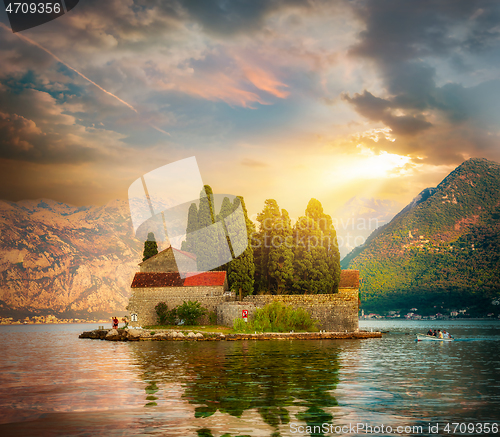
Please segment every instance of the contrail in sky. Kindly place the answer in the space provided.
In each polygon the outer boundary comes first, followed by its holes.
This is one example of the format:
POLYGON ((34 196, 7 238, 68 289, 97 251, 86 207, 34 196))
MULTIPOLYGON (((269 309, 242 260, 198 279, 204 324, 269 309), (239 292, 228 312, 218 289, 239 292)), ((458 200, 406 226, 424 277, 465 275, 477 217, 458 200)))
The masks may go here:
MULTIPOLYGON (((53 57, 57 61, 76 73, 83 78, 92 84, 105 93, 111 96, 138 114, 140 113, 131 105, 110 92, 106 90, 93 81, 77 70, 62 60, 57 56, 41 45, 27 37, 18 33, 14 34, 21 39, 41 49, 53 57)), ((169 133, 155 126, 148 122, 149 125, 158 131, 165 134, 170 135, 169 133)), ((0 26, 9 31, 11 30, 4 24, 0 22, 0 26)))

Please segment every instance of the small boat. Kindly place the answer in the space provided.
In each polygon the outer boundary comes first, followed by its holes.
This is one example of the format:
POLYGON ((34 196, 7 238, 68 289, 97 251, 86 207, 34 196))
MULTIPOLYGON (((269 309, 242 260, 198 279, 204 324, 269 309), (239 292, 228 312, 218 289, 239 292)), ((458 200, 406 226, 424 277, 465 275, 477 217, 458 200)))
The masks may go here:
POLYGON ((449 342, 455 340, 452 338, 439 338, 434 336, 422 334, 417 334, 417 341, 440 341, 449 342))

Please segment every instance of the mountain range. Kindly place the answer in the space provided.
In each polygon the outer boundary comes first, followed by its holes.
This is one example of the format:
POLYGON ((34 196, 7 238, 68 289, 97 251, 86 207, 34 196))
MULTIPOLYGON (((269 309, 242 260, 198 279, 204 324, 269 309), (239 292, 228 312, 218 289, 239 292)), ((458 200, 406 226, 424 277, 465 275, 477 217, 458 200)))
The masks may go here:
POLYGON ((67 318, 106 317, 117 312, 124 312, 128 301, 131 281, 141 259, 142 243, 134 237, 130 217, 128 202, 119 200, 113 201, 104 206, 76 207, 46 199, 15 202, 0 201, 0 316, 11 317, 52 314, 67 318))
POLYGON ((342 268, 359 269, 362 278, 361 297, 363 309, 375 311, 408 309, 414 307, 428 313, 464 308, 471 313, 482 313, 495 310, 500 294, 500 164, 484 159, 474 158, 466 161, 447 176, 437 187, 424 190, 387 224, 374 231, 363 245, 356 248, 341 261, 342 268))

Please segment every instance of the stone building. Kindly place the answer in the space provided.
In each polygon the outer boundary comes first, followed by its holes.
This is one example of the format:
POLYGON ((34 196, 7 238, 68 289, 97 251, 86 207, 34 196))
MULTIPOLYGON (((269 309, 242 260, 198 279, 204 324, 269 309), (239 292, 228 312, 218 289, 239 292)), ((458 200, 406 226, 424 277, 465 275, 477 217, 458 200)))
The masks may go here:
POLYGON ((182 304, 187 301, 199 301, 204 308, 215 313, 218 306, 228 298, 226 292, 228 288, 226 276, 226 272, 207 272, 190 274, 184 279, 176 272, 137 272, 131 286, 132 292, 127 309, 130 314, 130 326, 144 326, 157 324, 157 318, 155 307, 159 302, 166 302, 170 309, 182 304))
POLYGON ((196 256, 170 247, 138 265, 141 269, 134 277, 131 287, 132 291, 128 307, 132 326, 141 326, 154 325, 158 322, 155 307, 159 302, 166 302, 170 309, 190 300, 200 302, 202 306, 216 313, 218 324, 232 326, 234 319, 242 316, 242 310, 247 310, 250 317, 256 309, 274 301, 279 301, 297 308, 301 307, 307 310, 311 316, 319 321, 318 328, 338 332, 358 332, 359 284, 359 270, 342 270, 338 293, 309 295, 253 295, 245 297, 243 301, 237 303, 234 293, 229 293, 226 272, 196 272, 196 256), (183 279, 178 271, 192 273, 183 273, 183 279), (181 271, 178 266, 184 267, 181 271))
POLYGON ((226 272, 196 272, 196 256, 170 247, 139 264, 140 271, 136 273, 131 285, 132 293, 127 308, 131 322, 130 326, 141 326, 154 325, 158 322, 155 307, 159 302, 166 302, 169 308, 173 308, 188 300, 197 301, 211 312, 216 312, 217 306, 228 299, 228 287, 226 272), (179 265, 182 269, 184 279, 179 273, 179 265))
POLYGON ((196 255, 169 247, 143 262, 139 264, 140 271, 136 273, 132 282, 132 294, 127 308, 130 314, 130 326, 140 326, 155 325, 157 321, 155 307, 158 302, 166 302, 170 309, 190 300, 200 302, 202 306, 217 314, 217 323, 231 327, 235 318, 241 317, 243 310, 248 310, 249 317, 258 309, 273 301, 279 301, 296 308, 300 307, 306 309, 313 317, 319 321, 318 328, 338 332, 358 332, 359 284, 359 270, 341 270, 338 293, 328 294, 284 295, 254 295, 245 297, 242 302, 237 302, 234 295, 228 292, 226 272, 196 272, 196 255), (179 274, 179 271, 188 273, 179 274))
POLYGON ((176 249, 171 246, 139 264, 140 272, 197 272, 196 255, 176 249))

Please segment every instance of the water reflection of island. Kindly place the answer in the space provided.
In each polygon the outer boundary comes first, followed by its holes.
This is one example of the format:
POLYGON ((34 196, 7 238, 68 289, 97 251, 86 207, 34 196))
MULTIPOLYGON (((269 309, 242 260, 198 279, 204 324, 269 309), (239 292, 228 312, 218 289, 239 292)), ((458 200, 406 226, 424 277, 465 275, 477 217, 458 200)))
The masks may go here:
MULTIPOLYGON (((337 345, 331 342, 292 341, 244 342, 154 343, 134 345, 133 349, 144 372, 144 378, 149 382, 155 381, 160 389, 157 395, 161 396, 161 384, 167 382, 181 382, 184 389, 183 398, 195 406, 195 418, 208 418, 217 411, 240 418, 246 410, 256 409, 264 422, 275 429, 274 436, 279 436, 278 428, 291 422, 301 422, 311 426, 331 423, 333 416, 326 410, 338 404, 330 392, 337 387, 339 366, 337 345)), ((210 436, 211 432, 207 427, 198 431, 199 435, 210 436)))

